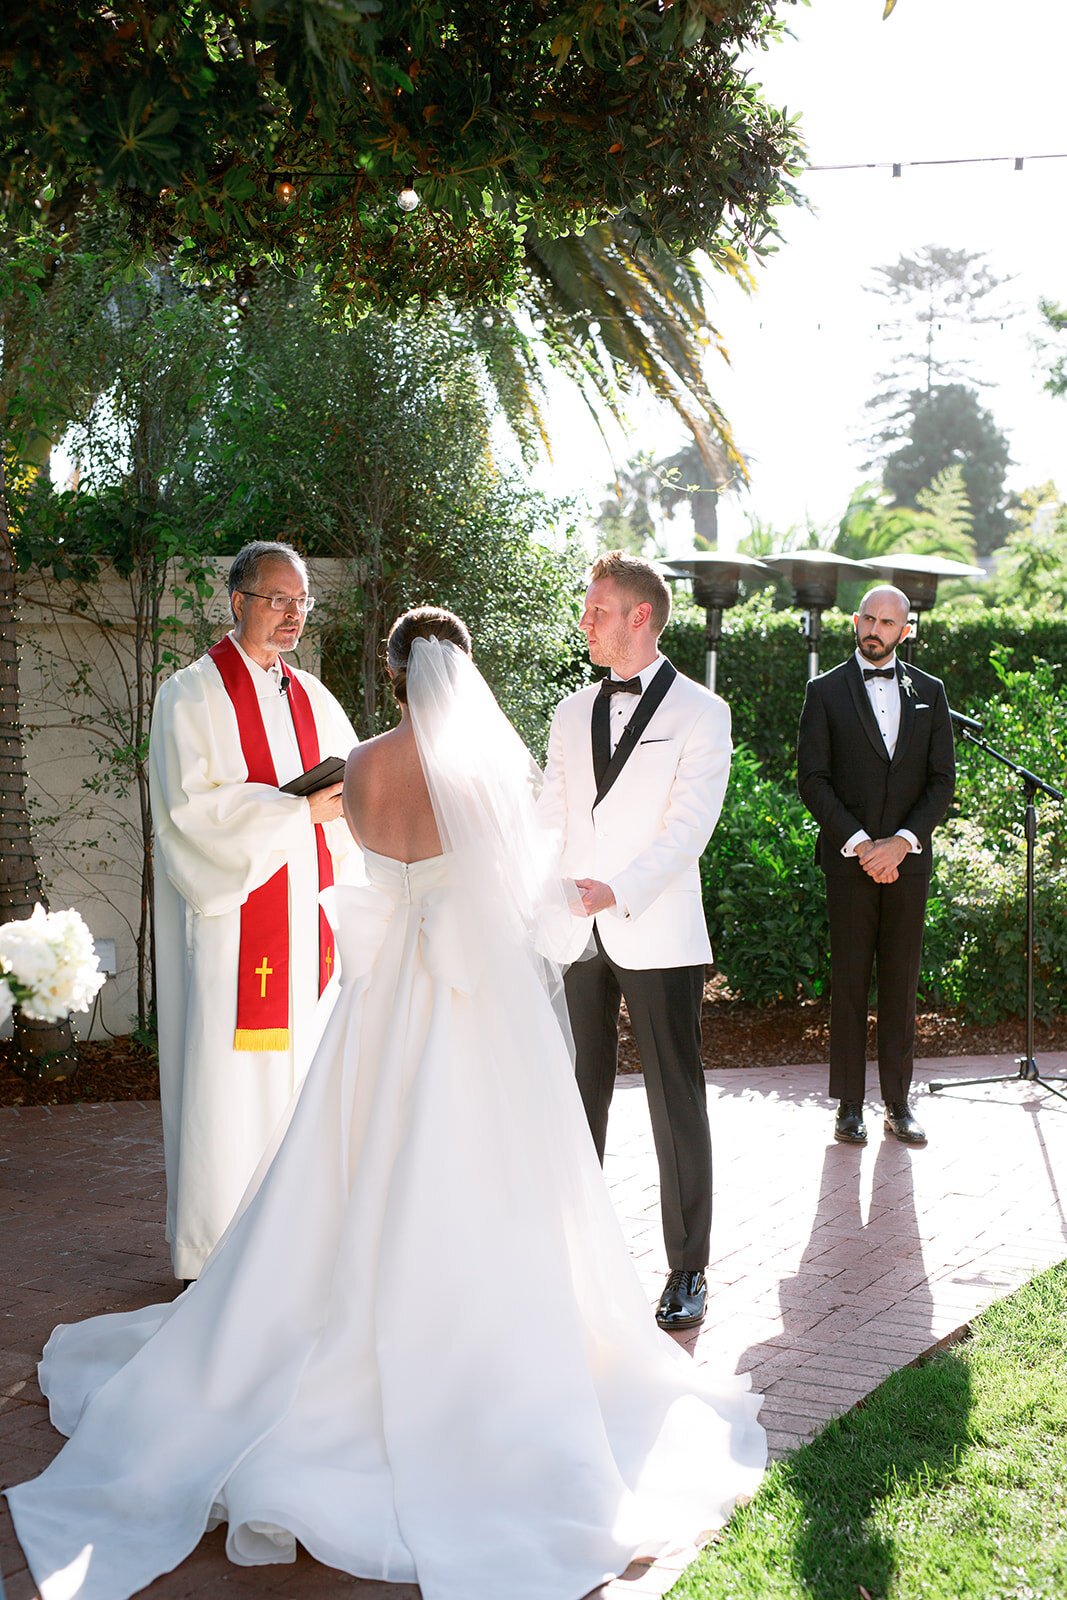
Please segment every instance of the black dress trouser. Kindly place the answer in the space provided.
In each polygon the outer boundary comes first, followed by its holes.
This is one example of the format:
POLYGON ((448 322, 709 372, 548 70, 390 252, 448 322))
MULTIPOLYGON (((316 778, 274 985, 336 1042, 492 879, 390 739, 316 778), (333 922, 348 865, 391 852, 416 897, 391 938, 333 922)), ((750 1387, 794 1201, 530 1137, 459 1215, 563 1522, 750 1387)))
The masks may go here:
POLYGON ((566 972, 565 987, 576 1052, 577 1081, 600 1162, 604 1160, 609 1108, 616 1079, 620 998, 625 999, 644 1074, 660 1176, 661 1211, 668 1264, 673 1270, 702 1271, 709 1258, 712 1194, 712 1158, 704 1076, 700 1055, 700 1015, 705 973, 704 965, 656 969, 624 969, 607 957, 594 926, 595 951, 588 959, 577 961, 566 972))
POLYGON ((883 1100, 905 1101, 911 1087, 914 1051, 916 1002, 929 876, 921 873, 901 874, 893 884, 878 884, 860 869, 856 873, 826 875, 831 957, 830 1094, 833 1098, 863 1102, 865 1092, 867 1020, 872 970, 877 976, 877 1047, 880 1089, 883 1100))

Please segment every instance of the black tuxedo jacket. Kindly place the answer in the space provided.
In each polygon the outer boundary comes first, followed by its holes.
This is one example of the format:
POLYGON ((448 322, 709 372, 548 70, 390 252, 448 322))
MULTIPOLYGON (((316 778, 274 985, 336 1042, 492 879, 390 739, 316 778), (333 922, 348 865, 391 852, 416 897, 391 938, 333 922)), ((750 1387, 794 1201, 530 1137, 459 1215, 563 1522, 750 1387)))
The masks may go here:
POLYGON ((950 806, 955 784, 954 745, 946 695, 942 681, 897 660, 901 705, 899 733, 892 761, 886 751, 855 655, 847 661, 808 683, 798 736, 798 788, 802 800, 820 825, 815 857, 826 873, 841 874, 862 871, 857 860, 839 853, 848 840, 862 828, 873 840, 891 836, 903 827, 916 835, 923 849, 907 853, 899 867, 900 874, 929 874, 931 870, 931 834, 950 806))

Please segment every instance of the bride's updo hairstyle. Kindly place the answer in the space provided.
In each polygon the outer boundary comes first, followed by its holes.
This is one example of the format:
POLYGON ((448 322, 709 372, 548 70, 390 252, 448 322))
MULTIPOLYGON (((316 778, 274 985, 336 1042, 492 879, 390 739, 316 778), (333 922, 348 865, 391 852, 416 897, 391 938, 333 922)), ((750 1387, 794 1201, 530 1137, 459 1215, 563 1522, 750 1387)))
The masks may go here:
POLYGON ((407 665, 414 640, 435 638, 454 644, 468 656, 472 654, 471 635, 465 623, 458 617, 446 609, 432 606, 421 606, 408 611, 395 621, 388 636, 386 647, 386 660, 393 677, 392 688, 397 701, 405 705, 407 700, 406 679, 407 665))

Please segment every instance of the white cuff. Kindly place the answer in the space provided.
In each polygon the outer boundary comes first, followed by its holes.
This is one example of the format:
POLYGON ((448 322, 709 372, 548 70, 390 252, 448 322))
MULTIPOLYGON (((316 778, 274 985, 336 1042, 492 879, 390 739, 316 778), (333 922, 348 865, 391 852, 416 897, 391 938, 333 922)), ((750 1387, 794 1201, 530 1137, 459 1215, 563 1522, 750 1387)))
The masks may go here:
POLYGON ((870 836, 866 831, 861 829, 852 835, 842 848, 840 853, 845 857, 853 857, 856 852, 856 846, 861 842, 870 841, 870 836))
POLYGON ((615 896, 615 902, 608 910, 609 914, 615 915, 619 917, 623 920, 630 920, 630 912, 624 901, 620 897, 614 885, 609 883, 609 886, 615 896))
POLYGON ((905 839, 909 845, 910 853, 922 853, 922 847, 920 842, 916 836, 909 830, 901 828, 897 830, 896 836, 905 839))

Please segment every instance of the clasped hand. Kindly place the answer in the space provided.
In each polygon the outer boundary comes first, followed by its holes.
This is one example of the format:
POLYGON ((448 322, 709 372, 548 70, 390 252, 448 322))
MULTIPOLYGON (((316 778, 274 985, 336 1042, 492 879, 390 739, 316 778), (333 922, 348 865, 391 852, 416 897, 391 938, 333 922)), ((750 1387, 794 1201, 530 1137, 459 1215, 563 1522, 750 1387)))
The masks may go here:
POLYGON ((899 864, 909 852, 908 841, 898 835, 878 840, 863 840, 855 846, 855 854, 865 872, 879 883, 891 883, 897 880, 899 864))
POLYGON ((593 916, 615 905, 615 895, 609 885, 599 880, 575 880, 575 885, 581 897, 583 911, 586 916, 593 916))

